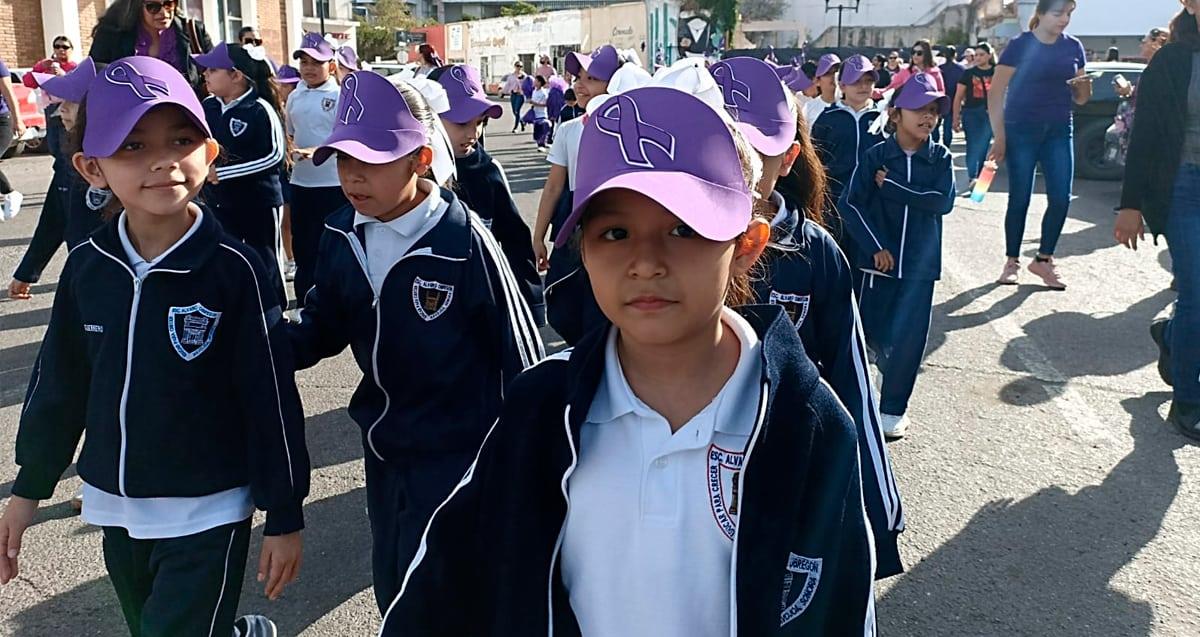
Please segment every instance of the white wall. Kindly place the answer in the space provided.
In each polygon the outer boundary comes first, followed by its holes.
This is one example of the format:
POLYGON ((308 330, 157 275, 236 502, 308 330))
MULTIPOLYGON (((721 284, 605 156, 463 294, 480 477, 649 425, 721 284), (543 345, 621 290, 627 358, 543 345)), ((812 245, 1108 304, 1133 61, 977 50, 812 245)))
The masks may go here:
MULTIPOLYGON (((942 9, 953 5, 969 4, 970 0, 862 0, 858 13, 847 11, 843 13, 843 26, 891 26, 910 25, 930 20, 942 9)), ((825 0, 792 0, 781 19, 802 22, 808 26, 809 34, 813 39, 819 36, 827 29, 838 25, 838 15, 836 11, 825 12, 825 0)), ((835 0, 834 4, 853 5, 853 0, 835 0)))

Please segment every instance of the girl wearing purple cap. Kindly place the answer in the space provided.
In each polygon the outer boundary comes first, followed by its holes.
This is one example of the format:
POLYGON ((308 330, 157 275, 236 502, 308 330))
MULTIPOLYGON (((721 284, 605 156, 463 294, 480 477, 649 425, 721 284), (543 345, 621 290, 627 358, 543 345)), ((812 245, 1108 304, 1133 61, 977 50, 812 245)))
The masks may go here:
POLYGON ((837 79, 841 66, 841 59, 835 54, 830 53, 822 56, 819 60, 814 72, 812 86, 810 87, 813 99, 804 106, 803 115, 811 131, 820 115, 828 108, 837 102, 840 96, 837 79))
POLYGON ((319 33, 306 33, 301 46, 292 55, 298 60, 302 80, 287 99, 285 125, 293 143, 292 158, 294 162, 290 182, 292 192, 291 221, 292 244, 296 265, 293 284, 298 306, 303 307, 306 293, 312 285, 320 238, 326 217, 347 203, 337 176, 336 159, 318 166, 311 160, 315 150, 329 135, 334 125, 340 89, 334 74, 336 66, 334 49, 319 33))
POLYGON ((373 586, 381 614, 400 588, 404 570, 418 548, 419 537, 433 511, 462 476, 499 411, 503 393, 517 374, 545 355, 535 323, 497 242, 479 217, 465 208, 455 194, 420 176, 428 172, 434 156, 426 120, 437 118, 420 92, 406 82, 395 86, 378 74, 362 71, 349 75, 342 86, 335 128, 313 156, 318 165, 338 156, 337 172, 351 204, 333 212, 325 223, 314 284, 299 318, 289 331, 299 368, 307 368, 350 347, 365 376, 350 401, 349 414, 363 430, 368 514, 373 538, 373 586))
POLYGON ((84 484, 83 521, 102 528, 105 562, 131 634, 144 636, 275 635, 269 620, 253 615, 235 620, 256 506, 267 511, 258 575, 268 597, 275 600, 300 569, 302 501, 309 490, 309 464, 290 348, 258 253, 222 231, 219 221, 193 203, 220 149, 206 127, 201 105, 183 76, 163 61, 134 56, 113 62, 89 87, 81 126, 82 146, 72 164, 94 188, 110 190, 124 210, 68 255, 22 414, 15 452, 20 469, 0 529, 0 542, 9 552, 0 562, 0 583, 17 576, 17 546, 40 501, 51 496, 82 435, 84 443, 76 466, 84 484))
MULTIPOLYGON (((856 54, 844 61, 839 72, 840 99, 820 114, 811 127, 813 141, 830 176, 830 199, 835 202, 839 199, 854 170, 865 151, 883 140, 882 126, 876 126, 876 120, 884 115, 871 98, 874 88, 875 72, 869 58, 856 54)), ((830 223, 831 230, 845 251, 852 254, 851 239, 843 230, 840 217, 835 216, 830 223)))
POLYGON ((858 295, 867 344, 873 350, 882 378, 880 406, 883 432, 891 439, 904 437, 908 424, 907 409, 927 343, 934 287, 941 273, 942 217, 953 210, 956 194, 950 150, 929 138, 950 106, 948 99, 928 74, 916 74, 893 94, 888 116, 892 136, 865 152, 837 206, 856 245, 852 263, 864 273, 858 295))
POLYGON ((548 115, 547 105, 549 97, 549 91, 546 78, 540 75, 534 77, 535 89, 530 99, 531 110, 533 115, 534 132, 533 136, 539 151, 545 152, 548 147, 548 138, 551 130, 548 115))
POLYGON ((196 56, 196 62, 202 67, 210 95, 202 103, 209 128, 222 147, 224 158, 218 161, 206 192, 206 200, 227 232, 259 251, 270 272, 271 287, 276 292, 281 305, 288 304, 282 273, 280 231, 283 201, 280 183, 280 169, 287 148, 280 105, 271 80, 271 71, 262 46, 230 44, 221 42, 208 54, 196 56))
POLYGON ((1069 210, 1074 171, 1073 106, 1087 103, 1091 97, 1092 81, 1086 70, 1087 56, 1082 42, 1065 32, 1077 3, 1073 0, 1039 0, 1029 30, 1010 41, 997 62, 988 98, 988 110, 994 136, 990 160, 1005 163, 1008 170, 1010 190, 1005 218, 1006 258, 998 283, 1016 285, 1020 270, 1019 256, 1035 179, 1035 170, 1040 164, 1046 183, 1047 208, 1042 221, 1039 249, 1027 269, 1051 289, 1063 290, 1067 287, 1059 274, 1053 256, 1069 210))
POLYGON ((871 541, 863 504, 854 424, 807 357, 788 314, 778 305, 730 307, 749 300, 751 272, 769 240, 771 229, 751 212, 762 167, 752 147, 713 108, 690 94, 667 87, 642 87, 611 97, 589 116, 581 141, 578 190, 555 244, 578 243, 597 300, 611 324, 587 334, 573 349, 552 357, 519 377, 507 391, 504 407, 467 473, 433 515, 380 634, 513 637, 539 634, 680 637, 744 635, 874 635, 871 541))

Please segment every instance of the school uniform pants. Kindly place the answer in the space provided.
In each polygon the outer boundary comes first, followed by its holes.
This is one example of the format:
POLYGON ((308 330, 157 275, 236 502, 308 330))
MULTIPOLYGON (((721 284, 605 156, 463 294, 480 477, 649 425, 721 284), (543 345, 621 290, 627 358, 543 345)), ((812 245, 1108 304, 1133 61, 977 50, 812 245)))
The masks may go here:
POLYGON ((1167 326, 1165 338, 1171 357, 1171 366, 1174 400, 1191 405, 1200 404, 1200 165, 1186 164, 1180 166, 1174 186, 1167 221, 1166 231, 1178 295, 1173 315, 1167 326))
MULTIPOLYGON (((14 144, 16 140, 13 138, 14 127, 11 113, 6 113, 0 116, 0 155, 4 154, 10 146, 14 144)), ((6 195, 10 193, 14 190, 3 170, 0 170, 0 195, 6 195)), ((0 159, 0 163, 4 160, 0 159)))
POLYGON ((551 129, 549 120, 543 118, 539 118, 534 120, 534 139, 540 148, 547 145, 551 129))
POLYGON ((307 187, 292 184, 291 220, 292 247, 296 268, 294 286, 298 307, 303 307, 305 294, 314 284, 314 274, 320 239, 324 229, 325 220, 328 215, 349 203, 340 186, 320 187, 307 187))
POLYGON ((876 356, 876 363, 882 375, 882 386, 879 406, 882 413, 898 416, 905 415, 923 357, 929 330, 935 281, 899 279, 866 273, 862 278, 859 290, 860 313, 867 343, 876 356))
POLYGON ((369 521, 373 538, 372 557, 374 593, 381 615, 385 614, 389 606, 398 593, 407 571, 434 510, 446 499, 453 488, 462 478, 475 456, 475 452, 413 452, 402 457, 381 461, 368 449, 365 459, 365 470, 369 521))
POLYGON ((251 518, 239 522, 221 526, 188 536, 163 539, 132 539, 124 528, 103 526, 103 549, 106 566, 132 637, 228 637, 233 631, 249 545, 251 518))
POLYGON ((287 298, 282 273, 280 257, 282 253, 282 206, 242 205, 216 205, 213 209, 224 230, 234 237, 258 251, 266 266, 271 286, 275 291, 278 301, 283 308, 287 308, 287 298))
POLYGON ((46 195, 36 228, 24 255, 13 275, 14 279, 27 283, 37 283, 45 267, 63 242, 67 223, 67 213, 70 203, 70 176, 64 171, 55 171, 46 195))
POLYGON ((1024 233, 1026 220, 1035 182, 1035 170, 1039 165, 1044 177, 1048 205, 1042 221, 1039 254, 1053 255, 1068 214, 1074 173, 1073 123, 1053 123, 1006 122, 1006 163, 1009 181, 1009 197, 1005 220, 1006 256, 1016 258, 1020 256, 1020 248, 1024 233))

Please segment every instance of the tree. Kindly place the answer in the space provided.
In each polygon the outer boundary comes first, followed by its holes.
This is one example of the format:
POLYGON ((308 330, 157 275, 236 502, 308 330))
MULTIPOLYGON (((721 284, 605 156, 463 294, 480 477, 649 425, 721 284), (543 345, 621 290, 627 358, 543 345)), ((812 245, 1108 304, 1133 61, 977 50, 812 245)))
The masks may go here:
POLYGON ((396 31, 414 27, 416 24, 403 0, 378 0, 372 8, 367 18, 358 17, 359 26, 357 35, 358 43, 358 54, 361 59, 371 60, 377 57, 385 59, 395 58, 396 52, 396 31))
POLYGON ((525 0, 517 0, 517 1, 501 7, 499 15, 507 17, 511 16, 528 15, 541 13, 537 6, 525 0))

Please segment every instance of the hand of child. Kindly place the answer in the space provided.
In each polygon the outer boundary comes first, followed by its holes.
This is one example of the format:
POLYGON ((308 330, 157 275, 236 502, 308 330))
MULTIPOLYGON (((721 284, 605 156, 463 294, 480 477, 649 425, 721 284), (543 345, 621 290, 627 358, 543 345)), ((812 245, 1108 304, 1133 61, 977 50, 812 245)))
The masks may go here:
POLYGON ((887 176, 888 172, 886 168, 880 168, 875 175, 875 182, 877 186, 881 188, 887 176))
POLYGON ((547 272, 549 267, 548 256, 548 249, 544 241, 535 239, 534 241, 533 248, 535 256, 536 266, 539 272, 547 272))
POLYGON ((299 531, 278 536, 264 536, 257 577, 259 583, 265 582, 264 594, 272 601, 277 600, 285 587, 297 578, 302 563, 302 542, 301 535, 299 531))
POLYGON ((36 512, 38 501, 13 495, 9 500, 5 513, 0 519, 0 551, 4 551, 0 558, 0 584, 6 584, 16 577, 19 571, 18 557, 24 532, 31 523, 36 512))
POLYGON ((27 300, 31 298, 31 294, 30 290, 31 286, 29 283, 13 279, 8 287, 8 295, 11 300, 27 300))
POLYGON ((892 270, 895 266, 895 262, 893 257, 889 250, 884 249, 874 254, 874 261, 876 270, 882 273, 886 273, 892 270))

